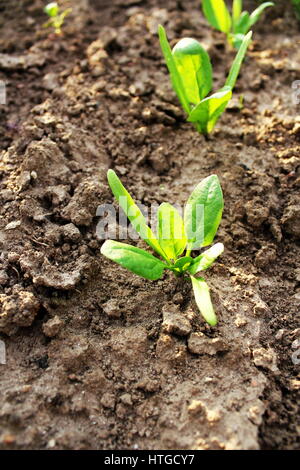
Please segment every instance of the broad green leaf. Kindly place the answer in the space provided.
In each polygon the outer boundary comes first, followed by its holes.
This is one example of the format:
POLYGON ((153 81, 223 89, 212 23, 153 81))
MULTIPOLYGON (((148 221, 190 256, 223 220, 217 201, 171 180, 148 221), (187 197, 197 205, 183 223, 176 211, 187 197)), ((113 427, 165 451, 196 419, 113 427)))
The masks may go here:
POLYGON ((176 93, 181 104, 186 113, 190 113, 190 106, 188 98, 187 98, 179 72, 177 70, 175 63, 169 43, 166 34, 165 30, 162 25, 159 25, 158 30, 160 44, 166 63, 168 69, 170 74, 171 81, 173 88, 176 93))
POLYGON ((242 11, 242 0, 233 0, 232 14, 233 30, 234 31, 236 25, 241 15, 242 11))
POLYGON ((227 34, 229 33, 231 26, 231 19, 230 14, 225 4, 224 0, 202 0, 202 5, 204 14, 211 25, 217 29, 227 34))
POLYGON ((232 90, 234 88, 240 69, 241 66, 249 45, 251 41, 252 34, 251 30, 245 37, 237 53, 233 63, 230 70, 228 77, 226 81, 225 86, 229 86, 232 90))
POLYGON ((188 267, 193 261, 194 260, 192 257, 188 256, 185 256, 180 258, 172 265, 176 268, 180 269, 181 271, 185 271, 188 267))
POLYGON ((236 34, 242 34, 244 35, 249 31, 250 27, 250 16, 248 12, 247 11, 243 11, 236 23, 234 24, 233 33, 236 34))
POLYGON ((209 268, 217 258, 219 256, 223 253, 224 249, 224 245, 221 243, 217 243, 194 259, 192 264, 188 269, 189 272, 193 275, 201 271, 203 271, 209 268))
POLYGON ((135 274, 150 280, 156 280, 161 278, 164 270, 167 266, 160 260, 149 253, 137 247, 107 239, 101 248, 101 253, 112 261, 114 261, 135 274))
POLYGON ((135 230, 138 232, 142 239, 146 241, 150 247, 156 251, 162 257, 167 260, 168 259, 166 255, 160 246, 158 241, 150 228, 147 226, 146 221, 141 211, 132 198, 128 192, 122 184, 120 180, 114 171, 110 169, 107 174, 108 182, 112 191, 118 202, 120 206, 124 211, 135 230))
POLYGON ((210 245, 213 241, 215 235, 221 220, 224 203, 222 191, 217 175, 212 175, 207 177, 198 184, 190 196, 185 207, 184 220, 185 229, 188 239, 187 249, 189 250, 196 249, 210 245))
POLYGON ((196 122, 200 124, 203 133, 207 134, 207 133, 211 132, 215 125, 217 120, 221 115, 225 109, 232 96, 232 91, 230 87, 225 87, 207 98, 201 101, 197 106, 193 108, 188 118, 188 122, 196 122))
POLYGON ((266 8, 273 6, 274 6, 274 3, 272 2, 266 2, 262 4, 259 7, 254 10, 250 16, 250 19, 249 28, 255 24, 258 20, 260 16, 266 8))
POLYGON ((184 38, 177 43, 172 52, 176 67, 179 73, 189 103, 196 104, 210 92, 212 87, 212 68, 209 56, 199 42, 191 38, 184 38))
POLYGON ((196 303, 202 315, 209 325, 214 326, 216 325, 218 321, 213 308, 210 295, 209 288, 207 284, 203 278, 196 278, 193 276, 191 276, 194 294, 196 303))
POLYGON ((159 206, 158 213, 158 240, 161 247, 169 259, 176 260, 178 256, 182 254, 186 246, 187 241, 184 228, 183 220, 178 212, 171 204, 167 203, 163 203, 159 206))
POLYGON ((52 2, 50 3, 44 7, 44 11, 48 16, 53 17, 57 16, 59 12, 59 7, 57 3, 56 2, 52 2))

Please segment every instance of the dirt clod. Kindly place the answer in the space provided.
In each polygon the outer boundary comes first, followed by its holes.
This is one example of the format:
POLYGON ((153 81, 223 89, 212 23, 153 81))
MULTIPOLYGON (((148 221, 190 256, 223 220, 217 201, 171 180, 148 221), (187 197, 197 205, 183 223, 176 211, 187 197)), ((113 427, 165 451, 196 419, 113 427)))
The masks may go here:
POLYGON ((188 348, 191 353, 199 355, 205 354, 213 356, 220 352, 229 351, 229 346, 225 344, 221 338, 209 338, 202 333, 192 333, 188 340, 188 348))

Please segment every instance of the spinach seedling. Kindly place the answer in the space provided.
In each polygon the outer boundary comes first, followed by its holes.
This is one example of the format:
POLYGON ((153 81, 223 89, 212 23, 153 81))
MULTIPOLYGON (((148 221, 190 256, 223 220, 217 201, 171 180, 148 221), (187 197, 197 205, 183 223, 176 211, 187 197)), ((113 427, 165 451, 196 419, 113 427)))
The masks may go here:
POLYGON ((217 121, 224 111, 232 96, 232 91, 234 87, 244 58, 251 40, 252 32, 249 32, 244 38, 231 67, 230 71, 224 86, 212 95, 207 97, 212 88, 212 65, 208 54, 204 49, 199 42, 191 38, 185 38, 180 40, 171 51, 171 49, 164 28, 160 25, 158 30, 161 48, 169 71, 171 80, 173 87, 184 110, 188 116, 187 120, 193 123, 198 132, 207 135, 212 131, 217 121))
POLYGON ((294 7, 296 15, 299 21, 300 19, 300 0, 292 0, 292 3, 294 7))
POLYGON ((62 32, 61 28, 62 28, 64 21, 66 16, 71 13, 72 9, 70 8, 67 9, 61 12, 60 13, 60 8, 57 2, 52 2, 45 6, 44 11, 50 18, 50 20, 44 24, 44 27, 53 27, 55 32, 55 34, 60 35, 62 32))
POLYGON ((241 45, 244 37, 258 20, 263 11, 268 7, 274 6, 274 2, 265 2, 258 7, 250 14, 246 11, 242 11, 243 5, 242 0, 233 0, 232 9, 232 15, 229 11, 224 0, 202 0, 202 6, 203 12, 208 21, 213 27, 226 34, 229 44, 238 49, 241 45))
POLYGON ((195 277, 198 273, 206 270, 224 250, 223 243, 216 243, 196 257, 191 256, 192 250, 204 248, 212 244, 214 238, 221 220, 223 208, 223 199, 222 190, 217 175, 211 175, 200 182, 193 191, 189 198, 185 207, 183 220, 177 210, 170 203, 163 203, 159 206, 157 216, 158 221, 156 236, 148 225, 141 211, 125 188, 116 174, 113 170, 109 170, 107 174, 110 187, 115 197, 134 228, 140 236, 162 259, 156 257, 144 250, 131 245, 107 239, 101 247, 101 253, 106 257, 132 272, 148 280, 157 280, 161 278, 165 270, 171 270, 176 275, 189 275, 192 283, 196 303, 202 315, 209 325, 217 325, 217 319, 212 304, 208 286, 203 277, 195 277))

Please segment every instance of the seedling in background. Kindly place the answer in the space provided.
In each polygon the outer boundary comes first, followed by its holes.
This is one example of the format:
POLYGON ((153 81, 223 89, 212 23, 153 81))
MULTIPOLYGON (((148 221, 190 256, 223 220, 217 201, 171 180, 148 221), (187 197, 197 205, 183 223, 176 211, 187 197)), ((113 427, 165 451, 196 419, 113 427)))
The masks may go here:
POLYGON ((208 286, 203 277, 195 277, 198 273, 206 270, 225 249, 222 243, 215 244, 195 258, 191 257, 191 252, 211 245, 221 220, 223 208, 223 198, 222 191, 217 175, 212 175, 206 178, 198 184, 188 199, 184 212, 184 221, 178 212, 170 203, 162 203, 158 209, 158 221, 157 234, 156 236, 148 225, 142 213, 113 170, 108 170, 108 180, 110 187, 120 206, 124 211, 132 225, 141 237, 163 260, 156 257, 144 250, 131 245, 110 240, 105 241, 101 248, 101 253, 106 257, 132 272, 148 280, 157 280, 161 278, 165 270, 172 270, 176 276, 189 275, 191 280, 197 305, 204 319, 212 326, 217 325, 217 319, 212 304, 208 286))
POLYGON ((50 20, 44 24, 44 27, 53 27, 55 32, 55 34, 59 35, 63 33, 61 29, 63 25, 66 16, 71 13, 72 9, 70 8, 69 8, 65 10, 60 13, 60 8, 57 2, 52 2, 45 6, 44 11, 50 18, 50 20))
POLYGON ((235 58, 224 86, 212 95, 207 97, 212 88, 212 65, 208 54, 204 49, 199 42, 191 38, 185 38, 180 40, 171 51, 171 49, 164 28, 160 25, 158 29, 161 48, 169 71, 171 80, 173 87, 184 110, 188 116, 187 120, 193 123, 198 132, 207 135, 212 131, 217 121, 224 111, 232 96, 232 91, 234 87, 244 58, 248 47, 251 40, 252 32, 249 32, 244 38, 241 46, 235 58))
POLYGON ((237 50, 240 47, 245 36, 257 21, 262 13, 267 7, 274 6, 274 2, 264 2, 250 14, 246 11, 242 11, 243 5, 242 0, 233 0, 232 9, 232 15, 229 11, 224 1, 225 0, 202 0, 202 6, 203 12, 208 21, 213 27, 226 34, 229 44, 234 46, 237 50))
POLYGON ((292 0, 292 3, 294 7, 296 15, 299 21, 300 19, 300 0, 292 0))

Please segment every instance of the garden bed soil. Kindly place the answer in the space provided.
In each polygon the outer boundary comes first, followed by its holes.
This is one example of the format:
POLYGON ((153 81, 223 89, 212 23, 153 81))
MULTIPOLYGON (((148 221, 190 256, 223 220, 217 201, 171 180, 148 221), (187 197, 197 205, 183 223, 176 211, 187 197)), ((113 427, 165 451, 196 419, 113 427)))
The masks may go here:
MULTIPOLYGON (((207 140, 188 124, 171 87, 157 38, 157 25, 163 23, 172 42, 184 36, 193 36, 206 46, 214 66, 215 89, 223 84, 234 54, 226 47, 223 35, 212 30, 201 15, 198 1, 84 0, 60 3, 74 8, 64 27, 63 37, 55 37, 43 27, 42 0, 1 2, 0 77, 7 84, 7 104, 0 106, 1 159, 0 164, 0 337, 6 347, 6 364, 0 365, 0 449, 295 449, 299 447, 299 374, 298 355, 300 292, 300 161, 299 154, 300 120, 291 83, 300 78, 299 26, 287 2, 279 2, 255 28, 254 39, 240 75, 231 104, 207 140), (106 181, 106 170, 113 167, 136 200, 148 206, 166 201, 183 205, 196 183, 213 172, 220 177, 225 199, 224 215, 216 240, 225 243, 225 253, 206 274, 220 323, 214 329, 205 324, 195 306, 190 284, 169 274, 157 282, 145 281, 100 256, 96 211, 98 205, 114 201, 106 181)), ((256 1, 245 5, 253 10, 256 1)))

